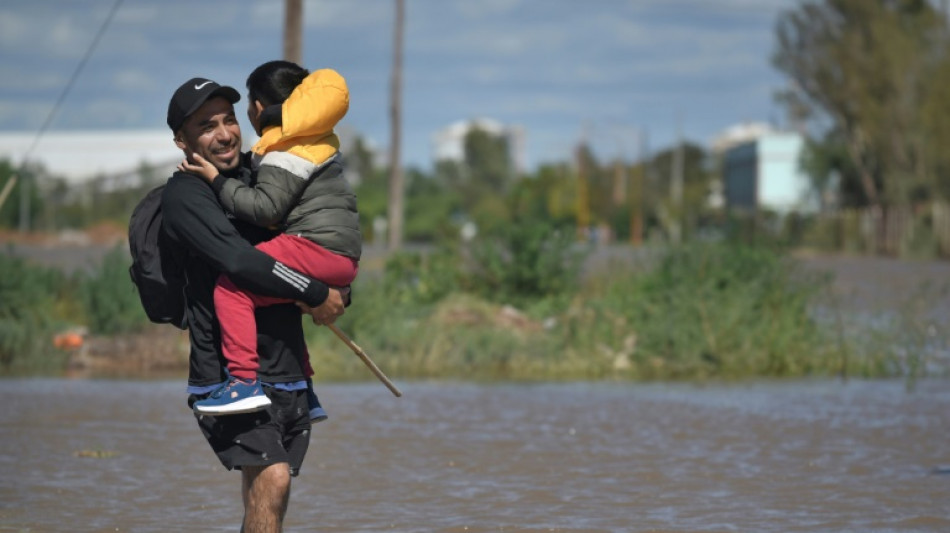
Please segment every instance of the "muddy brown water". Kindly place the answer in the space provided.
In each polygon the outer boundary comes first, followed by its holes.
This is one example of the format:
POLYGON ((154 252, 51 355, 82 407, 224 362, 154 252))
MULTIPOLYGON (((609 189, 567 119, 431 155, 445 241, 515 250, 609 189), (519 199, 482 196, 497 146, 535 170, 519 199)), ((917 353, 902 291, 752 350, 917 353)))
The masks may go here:
MULTIPOLYGON (((925 532, 950 531, 950 429, 950 382, 926 381, 909 391, 901 381, 798 381, 699 386, 679 384, 510 384, 400 383, 404 396, 396 400, 379 383, 322 385, 318 390, 331 418, 316 426, 303 471, 295 480, 285 531, 369 532, 558 531, 583 532, 925 532)), ((182 381, 43 380, 0 380, 0 531, 237 531, 240 518, 239 476, 220 467, 198 432, 185 404, 182 381)))

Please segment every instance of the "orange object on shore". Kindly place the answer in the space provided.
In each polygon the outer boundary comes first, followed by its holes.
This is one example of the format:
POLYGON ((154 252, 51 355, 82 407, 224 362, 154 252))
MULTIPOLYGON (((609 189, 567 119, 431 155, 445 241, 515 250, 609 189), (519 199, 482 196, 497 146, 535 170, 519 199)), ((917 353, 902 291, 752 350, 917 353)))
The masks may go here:
POLYGON ((53 344, 57 348, 65 350, 70 350, 80 348, 83 344, 84 341, 83 336, 75 332, 64 332, 56 335, 53 340, 53 344))

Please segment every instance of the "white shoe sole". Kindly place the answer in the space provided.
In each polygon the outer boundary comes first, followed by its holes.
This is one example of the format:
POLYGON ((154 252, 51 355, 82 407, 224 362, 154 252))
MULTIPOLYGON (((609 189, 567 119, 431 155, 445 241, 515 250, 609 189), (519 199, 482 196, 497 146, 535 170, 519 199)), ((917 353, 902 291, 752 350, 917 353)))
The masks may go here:
POLYGON ((262 410, 270 406, 272 402, 265 396, 255 396, 231 403, 223 405, 211 406, 203 406, 195 405, 194 411, 200 414, 215 415, 224 415, 248 413, 262 410))

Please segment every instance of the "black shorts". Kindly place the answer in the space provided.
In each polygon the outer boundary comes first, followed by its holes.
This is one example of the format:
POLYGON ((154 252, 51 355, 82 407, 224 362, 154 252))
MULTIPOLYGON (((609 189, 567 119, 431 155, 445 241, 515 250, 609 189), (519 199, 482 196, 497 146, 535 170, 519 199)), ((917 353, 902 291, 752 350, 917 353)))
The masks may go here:
MULTIPOLYGON (((286 391, 264 385, 263 389, 272 402, 268 408, 257 412, 214 417, 206 415, 195 414, 199 427, 222 464, 229 470, 240 469, 244 466, 265 466, 281 463, 289 463, 291 476, 298 475, 309 445, 311 425, 306 390, 286 391)), ((188 399, 189 407, 208 395, 190 395, 188 399)))

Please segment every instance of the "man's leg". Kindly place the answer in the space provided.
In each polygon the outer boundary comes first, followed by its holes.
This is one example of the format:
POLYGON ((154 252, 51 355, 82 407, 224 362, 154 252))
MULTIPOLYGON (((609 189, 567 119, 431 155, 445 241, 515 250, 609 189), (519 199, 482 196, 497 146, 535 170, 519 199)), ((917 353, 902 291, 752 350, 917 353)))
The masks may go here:
POLYGON ((288 505, 291 482, 290 469, 288 463, 278 463, 266 466, 243 466, 242 471, 242 494, 245 507, 244 521, 241 529, 242 533, 281 533, 282 525, 288 505))

